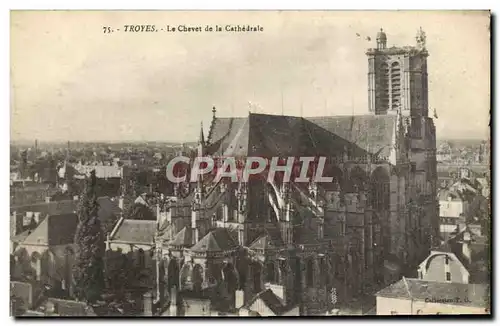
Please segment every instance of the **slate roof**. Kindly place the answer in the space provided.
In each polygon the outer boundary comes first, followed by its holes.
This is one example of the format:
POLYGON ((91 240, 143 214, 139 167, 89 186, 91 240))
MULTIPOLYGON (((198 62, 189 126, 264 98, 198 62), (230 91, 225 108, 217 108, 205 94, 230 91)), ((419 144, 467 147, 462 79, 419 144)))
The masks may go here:
POLYGON ((190 247, 192 244, 192 232, 190 227, 184 227, 174 237, 169 243, 170 245, 178 247, 190 247))
POLYGON ((226 228, 216 228, 203 237, 202 239, 191 248, 191 251, 204 253, 211 252, 220 252, 232 250, 236 249, 238 247, 238 243, 232 238, 229 232, 226 228))
POLYGON ((465 200, 460 192, 456 191, 451 191, 447 189, 441 189, 438 193, 438 197, 440 201, 448 201, 448 197, 451 197, 451 200, 454 201, 463 201, 465 200))
POLYGON ((351 115, 349 116, 333 116, 311 117, 305 118, 313 123, 346 140, 355 144, 364 150, 373 153, 380 151, 380 155, 388 157, 392 146, 393 137, 396 129, 397 115, 351 115))
POLYGON ((78 218, 76 214, 62 214, 60 215, 50 215, 46 218, 24 239, 23 244, 40 245, 48 245, 46 246, 72 244, 74 240, 74 236, 78 225, 78 218))
POLYGON ((10 211, 11 213, 15 211, 17 213, 35 212, 39 212, 43 215, 64 214, 76 212, 78 201, 72 200, 63 200, 61 201, 54 201, 46 203, 46 202, 32 204, 26 205, 19 205, 11 206, 10 211))
POLYGON ((282 248, 284 245, 281 235, 278 230, 267 229, 264 234, 257 238, 249 247, 250 249, 259 250, 267 250, 272 249, 270 250, 282 248))
POLYGON ((288 308, 280 298, 274 294, 274 293, 271 289, 267 289, 255 295, 244 307, 248 309, 256 300, 261 299, 266 306, 277 316, 281 315, 290 309, 288 308))
MULTIPOLYGON (((27 205, 23 205, 11 206, 10 211, 19 214, 24 214, 27 212, 40 212, 43 218, 47 215, 56 215, 74 213, 76 212, 78 205, 78 200, 74 200, 65 200, 39 203, 27 205)), ((99 207, 98 213, 98 217, 101 222, 105 222, 113 216, 119 216, 121 211, 117 204, 108 197, 104 196, 97 199, 99 207)))
POLYGON ((231 140, 234 139, 237 133, 243 125, 247 122, 248 118, 247 117, 241 118, 215 118, 211 129, 208 136, 208 140, 212 146, 207 150, 214 152, 219 148, 223 149, 227 148, 231 140))
POLYGON ((301 117, 283 116, 250 113, 247 118, 216 118, 211 132, 211 142, 207 149, 208 153, 216 155, 241 157, 252 156, 270 157, 278 155, 283 156, 323 155, 332 157, 343 155, 345 148, 349 148, 352 156, 364 156, 365 152, 359 147, 321 126, 301 117))
POLYGON ((116 232, 111 240, 121 242, 137 244, 151 244, 154 242, 154 238, 156 231, 156 221, 144 220, 138 220, 124 219, 121 223, 116 232))
POLYGON ((489 307, 490 293, 490 289, 488 284, 471 284, 455 283, 433 282, 407 278, 399 281, 377 292, 376 296, 391 298, 396 298, 423 301, 435 298, 441 300, 449 300, 447 304, 478 307, 489 307), (456 298, 460 298, 460 302, 457 302, 456 298))
POLYGON ((111 200, 108 196, 103 196, 105 197, 99 197, 97 200, 99 207, 98 213, 98 217, 101 222, 103 222, 110 218, 111 216, 115 216, 116 217, 120 216, 121 210, 117 203, 111 200))
POLYGON ((164 220, 162 225, 158 228, 158 231, 160 236, 163 241, 169 241, 173 239, 175 235, 174 233, 175 229, 175 225, 168 222, 169 221, 164 220))
POLYGON ((15 243, 20 243, 24 242, 27 237, 31 234, 32 230, 26 230, 16 235, 11 235, 10 240, 15 243))
POLYGON ((75 165, 77 166, 74 166, 76 172, 83 174, 87 174, 91 172, 93 170, 95 170, 96 174, 96 178, 105 178, 103 179, 112 178, 121 178, 123 174, 123 170, 122 167, 116 166, 94 165, 75 165))

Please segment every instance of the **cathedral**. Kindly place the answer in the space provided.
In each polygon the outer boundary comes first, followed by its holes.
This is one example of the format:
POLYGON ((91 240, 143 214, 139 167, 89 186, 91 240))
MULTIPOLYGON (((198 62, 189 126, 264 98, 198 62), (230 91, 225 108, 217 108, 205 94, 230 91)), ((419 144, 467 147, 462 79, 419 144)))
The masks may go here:
POLYGON ((438 204, 436 200, 436 134, 433 121, 428 115, 428 86, 426 37, 421 28, 417 33, 415 46, 387 47, 387 34, 381 29, 377 36, 376 47, 368 49, 368 113, 364 115, 309 117, 300 117, 249 113, 247 117, 219 117, 213 108, 213 118, 207 136, 201 131, 196 155, 214 158, 233 157, 242 165, 248 157, 326 157, 326 163, 323 175, 333 177, 333 181, 329 183, 311 181, 306 183, 272 181, 256 178, 235 183, 225 179, 215 182, 212 174, 201 175, 196 182, 179 184, 166 204, 158 207, 157 220, 147 227, 147 221, 120 221, 108 238, 108 249, 120 248, 120 235, 129 230, 154 233, 153 237, 136 245, 144 256, 144 250, 151 250, 156 272, 156 285, 159 296, 165 287, 167 295, 175 289, 180 293, 206 293, 207 289, 217 289, 226 293, 228 305, 244 305, 261 292, 270 289, 287 306, 298 306, 302 315, 321 315, 344 302, 374 293, 403 276, 412 276, 412 271, 429 254, 431 246, 438 241, 438 204))

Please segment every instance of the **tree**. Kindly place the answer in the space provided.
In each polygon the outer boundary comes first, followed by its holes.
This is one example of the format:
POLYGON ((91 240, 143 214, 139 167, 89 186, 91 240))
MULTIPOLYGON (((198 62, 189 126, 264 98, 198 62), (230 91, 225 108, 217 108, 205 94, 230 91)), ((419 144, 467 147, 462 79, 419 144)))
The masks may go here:
POLYGON ((98 209, 97 198, 95 189, 96 183, 95 171, 92 171, 89 179, 87 179, 85 187, 79 203, 78 210, 79 223, 75 235, 76 255, 75 264, 73 270, 75 285, 75 293, 78 299, 92 303, 99 299, 104 289, 104 256, 105 252, 104 237, 98 217, 98 209))

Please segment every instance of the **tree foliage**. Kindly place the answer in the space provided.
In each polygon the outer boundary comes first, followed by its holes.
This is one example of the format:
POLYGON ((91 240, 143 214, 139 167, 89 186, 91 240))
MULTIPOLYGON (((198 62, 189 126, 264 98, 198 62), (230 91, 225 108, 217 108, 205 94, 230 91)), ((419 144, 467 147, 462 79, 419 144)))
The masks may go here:
POLYGON ((90 178, 87 180, 84 191, 81 197, 78 210, 79 223, 75 234, 76 256, 75 264, 73 270, 75 285, 75 293, 78 299, 88 302, 94 302, 99 299, 104 287, 104 256, 105 252, 104 237, 98 216, 98 206, 95 188, 96 182, 95 171, 92 171, 90 178))

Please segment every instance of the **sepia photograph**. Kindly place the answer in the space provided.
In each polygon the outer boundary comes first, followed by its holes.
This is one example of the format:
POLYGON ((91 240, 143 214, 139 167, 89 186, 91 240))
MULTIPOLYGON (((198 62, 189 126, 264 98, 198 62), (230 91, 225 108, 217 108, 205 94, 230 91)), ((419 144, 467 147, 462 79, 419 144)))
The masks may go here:
POLYGON ((267 11, 69 10, 10 10, 10 316, 23 317, 322 317, 357 316, 365 318, 426 315, 491 316, 492 277, 491 138, 491 13, 487 10, 398 11, 272 10, 267 11))

